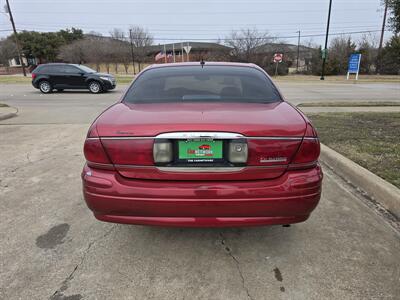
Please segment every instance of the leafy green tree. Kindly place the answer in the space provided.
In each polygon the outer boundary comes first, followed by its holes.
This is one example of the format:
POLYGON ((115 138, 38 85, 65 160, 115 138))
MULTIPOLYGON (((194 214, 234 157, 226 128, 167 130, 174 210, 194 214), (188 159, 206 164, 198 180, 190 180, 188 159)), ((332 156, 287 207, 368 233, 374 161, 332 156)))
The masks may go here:
POLYGON ((6 38, 8 39, 1 40, 0 43, 0 64, 7 66, 9 65, 9 59, 11 59, 17 56, 17 53, 14 41, 10 40, 12 39, 6 38))
POLYGON ((381 63, 380 73, 383 74, 387 74, 400 75, 400 36, 399 36, 394 35, 386 44, 382 51, 381 57, 382 65, 381 63))
POLYGON ((57 32, 47 32, 25 31, 18 33, 18 37, 21 44, 22 51, 24 55, 28 58, 34 57, 39 59, 39 63, 46 61, 48 62, 55 61, 59 52, 59 48, 64 45, 68 44, 76 40, 83 38, 83 34, 82 30, 73 28, 71 29, 61 30, 57 32))
POLYGON ((400 32, 400 1, 398 0, 385 0, 388 1, 388 6, 390 10, 391 14, 389 18, 389 23, 391 27, 392 30, 397 34, 399 34, 400 32))

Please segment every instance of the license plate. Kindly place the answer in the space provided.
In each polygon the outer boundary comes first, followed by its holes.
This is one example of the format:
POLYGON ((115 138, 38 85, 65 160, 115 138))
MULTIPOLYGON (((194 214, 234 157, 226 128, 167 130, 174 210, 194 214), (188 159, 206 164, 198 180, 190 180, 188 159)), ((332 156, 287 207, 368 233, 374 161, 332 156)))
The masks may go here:
POLYGON ((223 142, 220 140, 184 140, 182 141, 178 141, 178 147, 179 151, 178 158, 181 160, 185 160, 189 162, 194 162, 213 161, 216 159, 223 159, 223 142))

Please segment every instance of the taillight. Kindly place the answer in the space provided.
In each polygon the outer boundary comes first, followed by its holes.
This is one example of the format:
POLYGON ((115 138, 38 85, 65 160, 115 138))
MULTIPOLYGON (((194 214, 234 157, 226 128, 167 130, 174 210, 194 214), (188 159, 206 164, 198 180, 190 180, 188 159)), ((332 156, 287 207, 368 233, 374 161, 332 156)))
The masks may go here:
POLYGON ((89 138, 85 140, 84 149, 84 154, 88 164, 92 163, 101 164, 111 164, 110 160, 105 152, 101 142, 100 139, 96 138, 89 138))
POLYGON ((248 149, 247 142, 243 140, 232 140, 229 142, 228 153, 228 160, 232 163, 246 163, 248 158, 248 149))
POLYGON ((34 79, 35 79, 37 75, 34 73, 31 74, 33 80, 34 79))
POLYGON ((172 161, 173 159, 173 146, 171 141, 167 140, 156 140, 154 143, 153 150, 153 154, 154 162, 157 163, 168 163, 172 161))
POLYGON ((299 148, 289 168, 295 169, 311 167, 314 167, 317 163, 320 153, 320 143, 316 131, 310 123, 307 123, 307 127, 306 130, 305 135, 299 148))
POLYGON ((112 161, 115 165, 119 164, 124 165, 137 165, 141 166, 148 165, 154 165, 153 154, 153 139, 109 139, 103 138, 101 141, 104 147, 106 152, 112 161))
POLYGON ((313 138, 305 137, 302 142, 298 151, 292 162, 294 164, 316 163, 318 159, 320 152, 320 144, 318 139, 317 138, 313 138))

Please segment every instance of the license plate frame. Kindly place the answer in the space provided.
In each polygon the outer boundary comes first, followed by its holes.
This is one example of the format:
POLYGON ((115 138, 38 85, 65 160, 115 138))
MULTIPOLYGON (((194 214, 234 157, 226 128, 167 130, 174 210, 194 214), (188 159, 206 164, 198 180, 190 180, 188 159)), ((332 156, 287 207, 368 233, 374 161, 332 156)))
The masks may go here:
POLYGON ((225 144, 222 140, 218 140, 207 138, 195 138, 193 139, 187 139, 177 140, 176 147, 176 158, 178 163, 191 164, 211 164, 220 163, 224 162, 224 148, 225 144))

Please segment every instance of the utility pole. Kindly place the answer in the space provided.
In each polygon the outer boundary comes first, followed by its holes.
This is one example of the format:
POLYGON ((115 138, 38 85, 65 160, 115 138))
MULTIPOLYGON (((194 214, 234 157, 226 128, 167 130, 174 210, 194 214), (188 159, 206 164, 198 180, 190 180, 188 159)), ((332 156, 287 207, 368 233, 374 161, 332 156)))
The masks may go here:
POLYGON ((136 73, 135 67, 134 52, 133 46, 132 35, 132 29, 129 29, 130 42, 131 50, 131 55, 133 68, 134 76, 136 73))
POLYGON ((12 25, 15 39, 16 47, 18 56, 22 67, 23 74, 26 78, 26 73, 24 61, 23 61, 19 44, 17 33, 13 17, 11 9, 8 0, 6 0, 7 9, 7 13, 9 14, 10 21, 12 25))
POLYGON ((298 34, 298 38, 297 53, 297 61, 296 70, 298 73, 299 69, 299 64, 300 48, 300 42, 301 32, 299 29, 298 34))
POLYGON ((322 69, 321 78, 319 79, 323 80, 325 79, 324 77, 326 60, 327 56, 328 41, 330 22, 331 12, 332 4, 332 0, 330 0, 329 5, 329 9, 328 16, 326 33, 325 46, 323 52, 323 58, 322 69))
POLYGON ((377 61, 377 65, 376 67, 378 74, 380 70, 381 58, 380 59, 381 52, 383 45, 384 34, 385 30, 386 22, 388 7, 388 0, 385 0, 385 5, 383 21, 382 25, 382 29, 381 33, 379 46, 378 50, 377 61))

